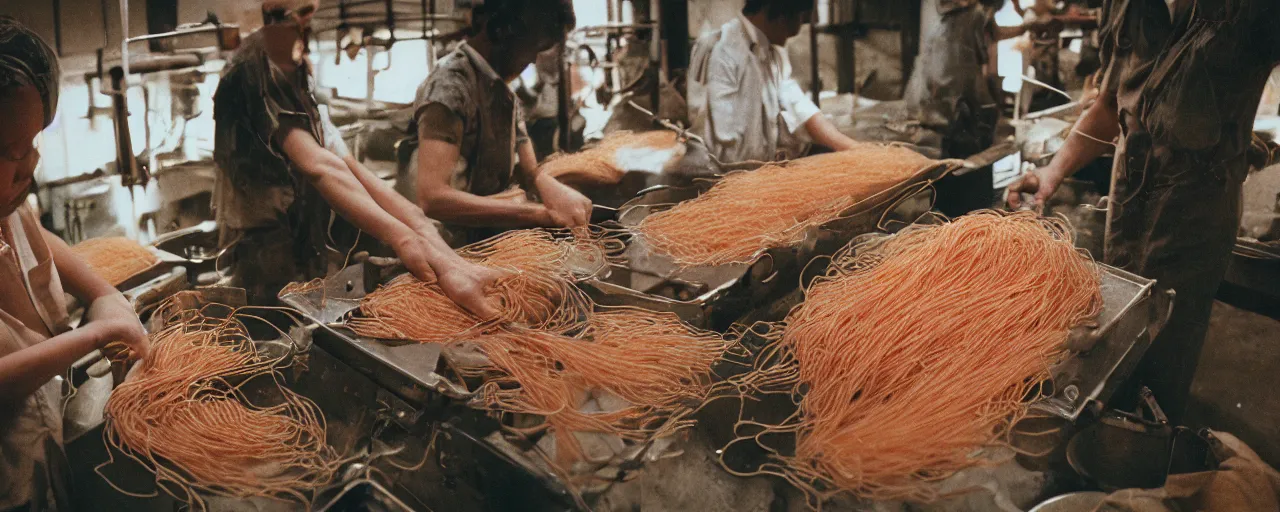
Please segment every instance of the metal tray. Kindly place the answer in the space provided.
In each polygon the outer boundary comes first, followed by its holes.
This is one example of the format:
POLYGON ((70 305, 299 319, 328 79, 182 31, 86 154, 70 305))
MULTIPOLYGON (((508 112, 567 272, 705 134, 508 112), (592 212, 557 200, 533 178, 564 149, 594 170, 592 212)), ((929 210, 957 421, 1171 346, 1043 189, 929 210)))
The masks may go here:
POLYGON ((1092 404, 1105 405, 1115 391, 1133 371, 1155 337, 1168 320, 1173 303, 1173 292, 1164 292, 1155 288, 1155 281, 1103 264, 1097 264, 1102 271, 1101 288, 1104 304, 1097 320, 1099 341, 1086 352, 1074 354, 1052 369, 1053 395, 1036 405, 1038 409, 1072 421, 1076 420, 1092 404))
MULTIPOLYGON (((464 436, 494 459, 493 464, 516 470, 537 480, 542 488, 582 505, 580 494, 599 491, 596 487, 573 489, 533 451, 534 445, 507 440, 498 430, 495 422, 489 429, 474 427, 460 429, 459 425, 475 423, 486 416, 486 412, 463 407, 473 396, 468 390, 441 374, 450 361, 439 344, 399 343, 393 340, 379 340, 359 336, 339 323, 344 315, 358 307, 360 300, 384 280, 381 269, 366 262, 352 266, 322 281, 322 286, 308 291, 283 294, 281 300, 301 313, 307 320, 316 324, 312 339, 315 346, 350 368, 382 390, 380 401, 395 409, 394 416, 406 426, 423 421, 440 423, 439 427, 455 436, 464 436)), ((667 445, 666 440, 655 440, 648 443, 628 444, 618 447, 607 457, 608 462, 592 465, 591 473, 621 476, 661 453, 667 445)), ((593 275, 601 270, 603 257, 588 257, 569 260, 578 274, 593 275)), ((600 485, 607 487, 614 479, 605 478, 600 485)), ((545 449, 549 436, 537 444, 545 449)), ((608 444, 613 441, 598 440, 597 444, 608 444)), ((597 434, 581 434, 589 437, 597 434)))
MULTIPOLYGON (((683 268, 666 256, 651 251, 639 238, 632 238, 624 253, 626 265, 613 267, 608 274, 584 282, 583 287, 597 303, 605 305, 626 305, 674 313, 693 326, 722 330, 745 311, 769 303, 799 286, 801 272, 814 259, 833 254, 857 235, 876 231, 891 221, 909 224, 929 210, 929 185, 964 165, 957 161, 941 161, 923 169, 910 179, 874 195, 845 213, 841 218, 811 229, 800 243, 792 247, 775 248, 759 251, 753 263, 683 268)), ((621 208, 618 222, 625 227, 634 227, 650 215, 669 208, 676 203, 695 198, 715 185, 716 180, 707 178, 690 187, 659 186, 644 191, 621 208)))
MULTIPOLYGON (((379 340, 360 336, 340 323, 346 314, 358 308, 361 300, 383 283, 389 282, 395 276, 386 276, 383 268, 367 263, 356 263, 321 281, 321 286, 304 292, 282 293, 279 300, 298 311, 303 317, 319 326, 315 339, 315 343, 411 404, 421 404, 429 399, 431 392, 457 399, 471 398, 469 392, 437 373, 441 358, 441 347, 437 344, 408 343, 403 340, 379 340)), ((566 263, 574 274, 584 279, 604 271, 607 259, 603 251, 597 253, 580 252, 573 255, 566 263)))
POLYGON ((279 300, 299 311, 303 317, 319 326, 314 337, 314 343, 411 404, 421 404, 429 400, 431 391, 453 398, 466 398, 470 394, 464 389, 460 389, 435 371, 439 364, 441 347, 436 344, 402 343, 396 344, 359 336, 339 323, 343 316, 358 307, 361 299, 376 289, 379 282, 380 268, 366 263, 360 263, 348 267, 323 281, 323 287, 304 293, 282 294, 279 300))
MULTIPOLYGON (((1099 326, 1095 331, 1098 340, 1088 351, 1073 354, 1050 370, 1052 387, 1047 390, 1049 397, 1035 404, 1038 410, 1072 421, 1077 420, 1085 410, 1091 408, 1100 411, 1116 390, 1132 372, 1158 333, 1168 320, 1173 302, 1174 293, 1157 290, 1154 281, 1099 262, 1103 307, 1096 320, 1099 326)), ((752 325, 758 322, 774 322, 783 320, 793 307, 803 300, 802 290, 795 290, 787 296, 737 319, 740 325, 752 325)))

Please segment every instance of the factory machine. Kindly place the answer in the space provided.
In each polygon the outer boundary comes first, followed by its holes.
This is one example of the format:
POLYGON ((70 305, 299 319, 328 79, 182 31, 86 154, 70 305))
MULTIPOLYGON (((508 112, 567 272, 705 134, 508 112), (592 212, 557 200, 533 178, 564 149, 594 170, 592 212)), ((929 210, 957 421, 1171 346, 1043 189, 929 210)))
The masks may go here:
MULTIPOLYGON (((314 497, 313 507, 322 510, 349 510, 351 506, 390 510, 589 510, 599 497, 643 474, 646 466, 667 458, 679 465, 680 453, 714 450, 706 439, 720 440, 733 427, 706 413, 698 436, 679 435, 637 444, 601 436, 585 444, 595 462, 562 469, 548 461, 549 438, 529 438, 510 429, 538 418, 497 418, 481 407, 452 369, 470 355, 436 345, 363 338, 343 326, 343 319, 358 307, 361 299, 404 271, 360 261, 314 286, 283 295, 281 300, 299 313, 276 318, 278 324, 293 326, 286 338, 265 330, 259 343, 263 350, 291 354, 280 366, 289 388, 316 402, 328 421, 328 443, 350 459, 332 486, 314 497)), ((622 305, 675 313, 690 324, 723 332, 731 325, 780 320, 801 298, 800 284, 823 271, 823 259, 853 240, 896 230, 916 222, 930 222, 931 184, 956 169, 986 166, 996 153, 963 161, 936 161, 912 178, 863 202, 838 220, 813 229, 798 246, 761 251, 752 264, 683 269, 624 233, 645 217, 705 192, 726 172, 741 170, 707 161, 696 137, 686 137, 685 161, 663 166, 669 172, 632 171, 633 181, 597 193, 630 200, 600 213, 627 244, 621 262, 601 254, 578 254, 570 263, 584 290, 600 305, 622 305), (703 169, 698 175, 682 175, 681 169, 703 169)), ((1050 398, 1038 406, 1045 412, 1069 422, 1100 414, 1114 389, 1128 375, 1166 319, 1172 297, 1154 289, 1152 281, 1102 265, 1104 308, 1098 320, 1100 340, 1089 350, 1056 366, 1050 398)), ((86 511, 108 503, 132 510, 172 509, 174 499, 156 489, 155 477, 103 443, 100 416, 84 420, 84 429, 67 439, 77 483, 85 481, 86 511)), ((221 266, 214 227, 204 224, 159 239, 154 250, 163 262, 130 285, 141 312, 174 293, 195 288, 199 301, 233 305, 244 300, 238 290, 197 287, 211 282, 221 266)), ((105 396, 111 387, 100 362, 86 361, 70 383, 105 396)), ((301 510, 298 504, 209 498, 211 509, 301 510)))
MULTIPOLYGON (((560 469, 546 458, 549 439, 516 434, 509 428, 538 418, 497 418, 481 407, 452 369, 469 355, 436 345, 363 338, 342 325, 364 297, 404 271, 363 260, 316 285, 280 297, 296 314, 266 315, 277 324, 289 327, 285 336, 267 328, 253 334, 264 353, 286 355, 279 367, 289 388, 314 401, 327 419, 329 444, 350 459, 329 488, 312 497, 315 510, 590 510, 602 495, 644 473, 646 467, 667 458, 679 463, 682 450, 710 452, 713 446, 690 446, 690 435, 632 443, 602 436, 584 443, 596 462, 560 469)), ((823 259, 849 243, 926 221, 935 196, 932 184, 948 176, 985 168, 1016 150, 1003 144, 962 161, 939 161, 901 184, 872 197, 837 220, 811 230, 797 246, 760 251, 753 263, 684 269, 625 233, 646 217, 708 191, 725 173, 747 169, 714 163, 701 142, 661 115, 661 100, 655 95, 647 109, 628 100, 611 102, 620 109, 634 108, 652 126, 680 131, 687 146, 677 161, 631 165, 618 185, 585 191, 600 207, 594 220, 613 228, 627 244, 623 259, 615 262, 601 254, 579 254, 570 263, 585 292, 597 303, 672 312, 692 325, 723 332, 734 324, 781 320, 802 298, 801 285, 824 270, 823 259)), ((1134 367, 1167 318, 1173 297, 1154 288, 1154 282, 1101 264, 1103 304, 1095 345, 1054 367, 1051 397, 1038 407, 1068 423, 1101 414, 1113 391, 1134 367)), ((83 510, 173 510, 178 503, 157 487, 154 476, 103 442, 100 404, 121 379, 100 356, 85 358, 70 375, 67 384, 81 390, 70 406, 78 427, 67 434, 67 449, 83 510)), ((123 285, 144 315, 165 298, 185 293, 190 304, 244 304, 243 291, 212 287, 227 262, 217 247, 216 226, 205 222, 158 238, 152 249, 162 262, 123 285)), ((442 34, 435 24, 457 24, 451 13, 437 14, 433 2, 342 2, 321 12, 321 25, 335 32, 342 48, 390 48, 407 29, 430 41, 442 34), (416 15, 416 25, 395 24, 416 15)), ((347 128, 358 155, 390 156, 404 172, 412 143, 396 141, 393 114, 347 128)), ((215 510, 304 510, 301 504, 209 497, 206 502, 215 510)), ((334 115, 368 119, 397 109, 373 100, 371 86, 368 97, 334 101, 345 107, 334 115)), ((657 23, 590 28, 601 34, 620 37, 659 30, 657 23)), ((699 439, 723 437, 732 426, 708 416, 699 439)), ((145 180, 146 171, 126 157, 121 165, 135 182, 145 180)), ((652 73, 661 76, 656 57, 652 73)))

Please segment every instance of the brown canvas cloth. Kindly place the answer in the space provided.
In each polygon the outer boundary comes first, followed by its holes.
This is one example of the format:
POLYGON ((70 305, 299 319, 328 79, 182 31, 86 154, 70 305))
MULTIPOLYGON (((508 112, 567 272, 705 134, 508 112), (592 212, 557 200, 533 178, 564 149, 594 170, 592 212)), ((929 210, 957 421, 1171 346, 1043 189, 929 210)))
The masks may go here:
POLYGON ((1251 449, 1236 437, 1226 433, 1213 432, 1212 448, 1220 463, 1218 470, 1169 476, 1164 487, 1155 489, 1129 489, 1114 492, 1094 512, 1270 512, 1280 510, 1280 473, 1268 465, 1251 449))

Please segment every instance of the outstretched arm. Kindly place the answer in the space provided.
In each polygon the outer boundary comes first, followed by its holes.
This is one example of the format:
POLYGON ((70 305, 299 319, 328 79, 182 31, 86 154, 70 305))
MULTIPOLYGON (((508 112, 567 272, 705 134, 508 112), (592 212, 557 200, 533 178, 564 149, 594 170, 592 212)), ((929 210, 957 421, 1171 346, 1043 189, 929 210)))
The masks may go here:
POLYGON ((460 150, 458 146, 444 141, 420 138, 418 161, 418 196, 421 207, 430 217, 448 223, 469 226, 500 227, 551 227, 555 226, 546 207, 532 203, 514 203, 510 201, 480 196, 455 189, 450 183, 454 166, 459 158, 460 150))
MULTIPOLYGON (((99 276, 73 253, 64 241, 42 229, 42 234, 50 248, 60 278, 66 290, 87 305, 86 323, 80 328, 53 337, 42 342, 0 358, 0 407, 10 408, 20 403, 55 376, 64 372, 74 363, 85 355, 114 341, 122 342, 129 346, 137 357, 146 358, 149 349, 148 338, 136 315, 126 299, 105 280, 99 276)), ((0 287, 7 293, 27 295, 22 283, 2 283, 0 287)))
POLYGON ((858 144, 855 140, 841 133, 832 121, 820 113, 811 117, 804 125, 805 129, 809 134, 810 138, 816 143, 834 150, 839 151, 850 149, 858 144))
POLYGON ((527 140, 518 145, 519 166, 527 181, 533 184, 550 216, 553 224, 560 227, 577 227, 587 225, 590 221, 593 205, 592 201, 576 190, 564 184, 552 176, 541 172, 532 143, 527 140))
MULTIPOLYGON (((286 134, 283 145, 285 153, 327 201, 332 209, 357 227, 391 246, 407 269, 418 278, 428 281, 438 277, 447 295, 460 305, 483 318, 496 317, 496 309, 483 295, 483 289, 498 276, 464 260, 448 248, 435 230, 419 225, 421 232, 393 215, 378 202, 358 177, 361 172, 319 145, 315 138, 305 130, 296 127, 286 134)), ((403 212, 396 201, 384 196, 383 201, 414 224, 425 223, 425 219, 403 212)), ((365 178, 380 197, 384 195, 373 181, 378 179, 370 173, 365 178)))
POLYGON ((1006 199, 1010 207, 1017 208, 1022 204, 1021 194, 1033 194, 1035 204, 1044 205, 1064 180, 1111 149, 1111 142, 1119 135, 1120 127, 1115 93, 1104 94, 1088 109, 1075 125, 1062 148, 1048 166, 1037 169, 1025 175, 1008 187, 1006 199))

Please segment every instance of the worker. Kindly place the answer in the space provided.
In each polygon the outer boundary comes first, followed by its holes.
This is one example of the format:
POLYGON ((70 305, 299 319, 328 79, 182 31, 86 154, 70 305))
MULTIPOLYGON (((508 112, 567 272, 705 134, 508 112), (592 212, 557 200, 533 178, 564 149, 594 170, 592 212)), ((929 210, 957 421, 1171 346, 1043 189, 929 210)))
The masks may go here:
POLYGON ((469 242, 490 236, 503 229, 522 227, 576 227, 588 224, 593 206, 589 199, 551 176, 539 173, 534 147, 529 140, 514 94, 507 84, 519 76, 539 55, 561 43, 576 23, 570 0, 488 0, 474 10, 469 35, 455 50, 441 59, 429 77, 419 86, 414 104, 417 135, 419 140, 417 193, 420 205, 430 216, 466 233, 462 238, 469 242), (541 204, 484 197, 502 193, 516 184, 516 165, 525 181, 541 197, 541 204))
POLYGON ((76 361, 111 342, 124 342, 138 358, 147 356, 148 338, 130 304, 110 283, 95 274, 63 241, 43 229, 27 199, 40 155, 35 143, 37 136, 54 120, 60 83, 58 62, 50 46, 11 17, 0 16, 0 120, 0 210, 0 510, 47 510, 71 507, 66 500, 66 461, 62 449, 62 410, 61 381, 54 378, 66 372, 76 361), (64 290, 87 306, 78 329, 70 330, 64 290))
POLYGON ((990 147, 994 141, 1000 108, 997 98, 999 91, 995 55, 995 41, 1016 37, 1025 32, 1024 26, 1000 27, 995 24, 993 17, 1005 0, 939 0, 937 7, 940 19, 927 36, 905 91, 904 100, 911 116, 920 122, 921 127, 937 134, 941 144, 942 156, 950 158, 967 158, 990 147))
POLYGON ((216 185, 214 201, 222 246, 234 246, 234 283, 249 290, 252 303, 271 303, 283 284, 325 276, 331 265, 343 263, 342 251, 329 250, 327 242, 333 212, 391 247, 411 274, 425 280, 437 277, 444 292, 459 304, 482 317, 495 316, 495 308, 483 297, 483 289, 499 277, 496 271, 465 261, 447 246, 423 211, 349 156, 344 159, 326 148, 326 132, 313 92, 312 76, 305 54, 309 22, 317 7, 317 0, 269 0, 262 5, 264 26, 247 37, 226 67, 214 97, 216 185))
MULTIPOLYGON (((559 84, 561 77, 562 49, 558 46, 539 54, 533 67, 525 70, 517 80, 515 90, 525 117, 526 131, 535 151, 536 158, 541 161, 555 153, 558 148, 557 138, 560 132, 559 119, 559 84)), ((583 133, 585 124, 579 112, 578 101, 573 99, 570 110, 570 147, 581 147, 583 143, 583 133)), ((572 67, 569 74, 570 78, 578 71, 572 67)))
POLYGON ((767 161, 803 156, 810 142, 836 151, 851 148, 855 141, 841 133, 794 80, 784 45, 809 20, 815 4, 814 0, 747 0, 741 14, 723 25, 720 30, 700 37, 692 50, 688 82, 689 117, 694 131, 704 138, 712 155, 722 162, 767 161))
POLYGON ((1083 115, 1051 163, 1028 174, 1009 187, 1006 198, 1013 208, 1025 204, 1022 195, 1032 195, 1031 203, 1044 205, 1068 176, 1115 146, 1105 252, 1105 262, 1157 281, 1159 287, 1177 292, 1172 315, 1135 371, 1130 388, 1146 384, 1174 423, 1182 423, 1218 285, 1223 279, 1240 224, 1242 184, 1246 176, 1253 121, 1268 77, 1280 58, 1280 6, 1270 0, 1114 0, 1104 6, 1100 39, 1104 69, 1099 98, 1083 115))

